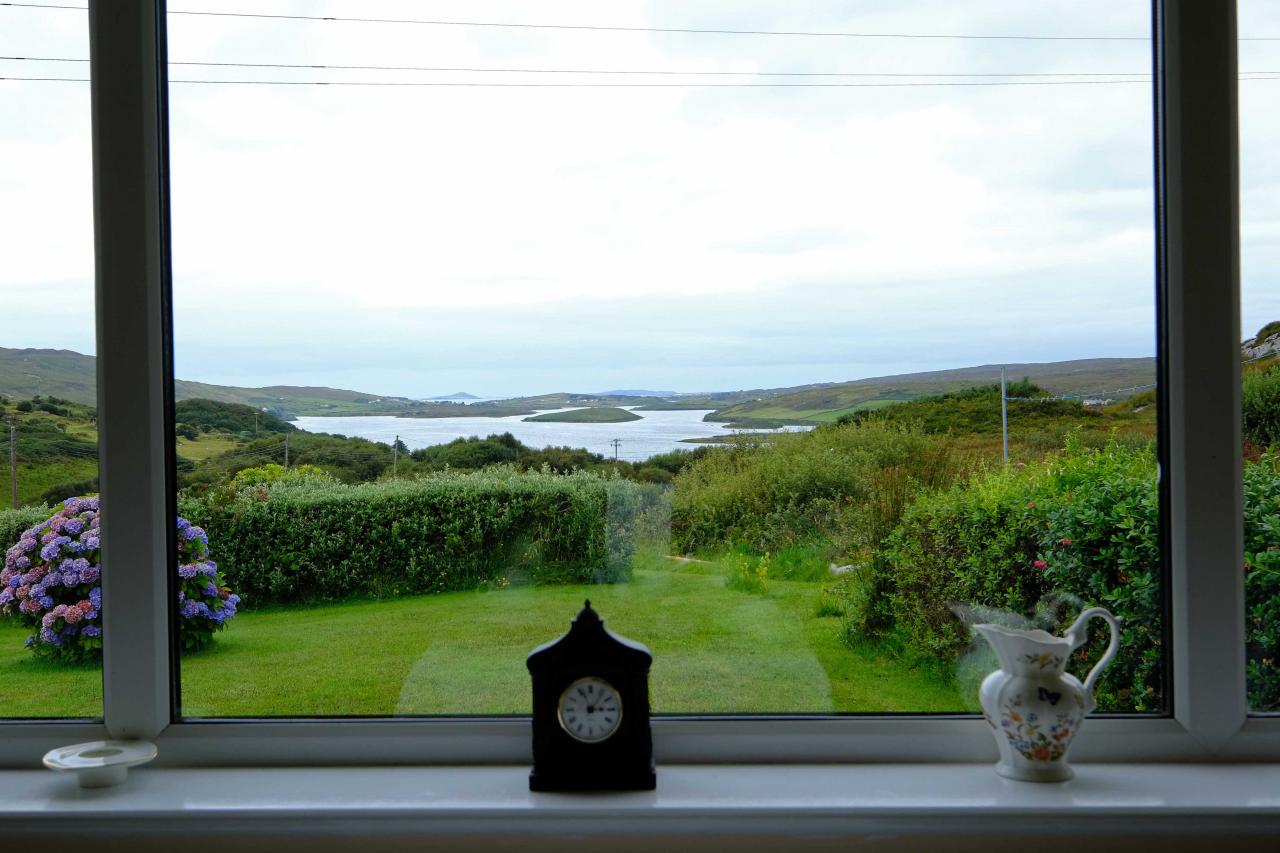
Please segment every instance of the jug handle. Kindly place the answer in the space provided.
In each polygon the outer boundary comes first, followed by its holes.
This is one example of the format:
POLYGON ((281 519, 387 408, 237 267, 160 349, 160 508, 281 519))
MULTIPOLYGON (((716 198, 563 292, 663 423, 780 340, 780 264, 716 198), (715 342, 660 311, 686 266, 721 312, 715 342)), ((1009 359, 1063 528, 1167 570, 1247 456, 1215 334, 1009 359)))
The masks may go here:
POLYGON ((1094 617, 1102 617, 1110 625, 1110 638, 1108 646, 1104 654, 1087 675, 1083 683, 1087 705, 1091 711, 1094 706, 1094 687, 1103 670, 1109 665, 1118 650, 1119 640, 1119 621, 1110 611, 1100 607, 1095 607, 1084 610, 1066 632, 1066 636, 1070 641, 1074 650, 1087 640, 1087 623, 1094 617))

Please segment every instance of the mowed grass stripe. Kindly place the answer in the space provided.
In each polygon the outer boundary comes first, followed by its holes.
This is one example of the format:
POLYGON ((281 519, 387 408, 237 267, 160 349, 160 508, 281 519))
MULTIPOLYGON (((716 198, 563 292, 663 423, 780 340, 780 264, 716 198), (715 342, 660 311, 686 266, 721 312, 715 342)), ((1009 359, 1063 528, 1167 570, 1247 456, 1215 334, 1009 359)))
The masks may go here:
MULTIPOLYGON (((650 684, 655 713, 787 713, 890 710, 943 711, 962 707, 953 689, 919 672, 907 671, 877 648, 850 649, 839 640, 839 619, 815 616, 819 583, 772 581, 764 596, 727 589, 723 576, 650 567, 636 572, 631 583, 601 586, 525 587, 242 613, 208 650, 182 660, 184 714, 191 716, 263 716, 529 713, 530 689, 524 658, 534 646, 560 635, 588 596, 612 630, 646 643, 656 655, 650 684)), ((100 670, 94 668, 59 668, 39 661, 21 646, 25 630, 9 622, 0 626, 0 716, 98 716, 101 706, 100 670)))

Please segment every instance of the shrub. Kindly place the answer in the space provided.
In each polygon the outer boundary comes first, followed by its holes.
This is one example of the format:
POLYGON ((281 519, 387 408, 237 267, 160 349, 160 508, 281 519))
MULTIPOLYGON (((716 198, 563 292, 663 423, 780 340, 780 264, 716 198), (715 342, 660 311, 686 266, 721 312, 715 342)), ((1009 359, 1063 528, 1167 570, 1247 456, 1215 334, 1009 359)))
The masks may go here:
POLYGON ((477 588, 502 575, 537 582, 606 582, 626 579, 637 511, 646 503, 637 485, 586 474, 520 473, 509 468, 472 473, 441 472, 416 479, 354 485, 316 479, 287 479, 230 493, 223 489, 181 498, 182 514, 200 521, 220 544, 220 560, 229 580, 256 602, 279 603, 393 595, 477 588))
POLYGON ((11 543, 16 543, 23 532, 49 517, 51 511, 49 507, 41 505, 0 511, 0 547, 6 547, 11 543))
POLYGON ((99 480, 96 476, 88 479, 62 483, 51 487, 42 492, 38 499, 42 504, 51 505, 60 503, 69 497, 92 493, 97 491, 99 487, 99 480))
MULTIPOLYGON (((1159 509, 1155 453, 1152 449, 1130 450, 1113 443, 1101 451, 1071 450, 1049 463, 1043 507, 1045 524, 1038 535, 1045 579, 1055 591, 1067 593, 1083 605, 1102 605, 1120 618, 1123 627, 1118 654, 1098 683, 1095 694, 1100 707, 1111 710, 1157 711, 1163 704, 1161 631, 1163 620, 1160 582, 1159 509)), ((1095 622, 1092 640, 1077 652, 1074 667, 1085 673, 1101 656, 1106 647, 1108 628, 1095 622)))
MULTIPOLYGON (((1120 651, 1096 689, 1099 706, 1107 710, 1152 710, 1162 705, 1158 520, 1155 456, 1150 448, 1134 449, 1114 442, 1101 450, 1085 449, 1072 440, 1064 454, 1023 469, 993 469, 940 494, 923 498, 908 510, 885 551, 887 620, 914 651, 952 661, 971 643, 970 629, 953 611, 954 604, 1028 614, 1051 594, 1071 605, 1047 628, 1058 630, 1085 605, 1104 605, 1124 622, 1120 651)), ((1079 651, 1077 669, 1086 670, 1105 648, 1105 630, 1079 651)))
POLYGON ((236 492, 252 486, 262 486, 284 480, 308 480, 329 481, 333 479, 327 472, 317 466, 305 464, 286 469, 283 465, 269 463, 261 466, 243 469, 235 474, 230 483, 231 490, 236 492))
POLYGON ((729 556, 730 569, 725 581, 725 586, 730 589, 750 594, 764 595, 767 591, 770 571, 770 560, 768 555, 757 558, 738 552, 729 556))
POLYGON ((1247 631, 1247 680, 1250 709, 1262 711, 1280 710, 1280 669, 1276 666, 1280 653, 1280 455, 1274 454, 1262 456, 1258 462, 1244 465, 1244 492, 1245 514, 1244 522, 1247 631))
POLYGON ((907 509, 898 528, 875 561, 875 581, 882 590, 879 618, 872 620, 878 630, 892 627, 907 646, 923 655, 951 660, 967 647, 971 639, 969 628, 951 611, 955 601, 1019 612, 1027 609, 1050 589, 1042 573, 1035 569, 1038 551, 1037 526, 1041 516, 1033 496, 1038 493, 1039 468, 997 468, 979 473, 941 493, 923 496, 907 509))
MULTIPOLYGON (((53 515, 26 529, 6 552, 4 568, 0 575, 0 613, 18 618, 34 631, 25 644, 38 654, 59 661, 76 662, 100 658, 102 645, 100 567, 99 506, 97 497, 69 498, 53 515)), ((179 517, 177 524, 180 637, 184 650, 200 649, 234 616, 240 599, 221 583, 216 564, 208 559, 208 537, 202 530, 179 517)))
POLYGON ((757 444, 746 443, 707 454, 683 470, 675 480, 672 523, 672 543, 684 553, 722 546, 744 545, 760 554, 820 539, 836 539, 842 549, 855 550, 875 547, 881 535, 891 529, 910 495, 949 484, 961 467, 946 438, 926 435, 909 426, 871 423, 820 427, 809 433, 771 436, 757 444))
POLYGON ((1242 378, 1242 425, 1244 438, 1258 447, 1264 449, 1280 446, 1280 361, 1266 363, 1265 368, 1246 371, 1242 378))

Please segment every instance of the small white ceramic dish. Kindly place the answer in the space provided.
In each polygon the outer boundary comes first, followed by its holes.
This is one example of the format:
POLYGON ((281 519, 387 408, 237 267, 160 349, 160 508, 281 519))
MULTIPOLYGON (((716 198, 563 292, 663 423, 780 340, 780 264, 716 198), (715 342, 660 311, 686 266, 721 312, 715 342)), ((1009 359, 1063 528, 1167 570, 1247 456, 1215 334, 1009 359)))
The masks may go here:
POLYGON ((108 787, 120 784, 126 779, 128 768, 149 762, 157 756, 156 744, 144 741, 109 740, 83 743, 53 749, 44 756, 43 764, 54 771, 75 772, 81 787, 90 788, 108 787))

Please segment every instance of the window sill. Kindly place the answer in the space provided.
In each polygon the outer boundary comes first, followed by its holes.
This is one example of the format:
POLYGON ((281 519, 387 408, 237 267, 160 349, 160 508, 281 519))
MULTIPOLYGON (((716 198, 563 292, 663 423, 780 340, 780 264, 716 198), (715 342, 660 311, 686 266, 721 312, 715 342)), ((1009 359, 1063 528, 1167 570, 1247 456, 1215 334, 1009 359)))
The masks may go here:
POLYGON ((530 794, 526 767, 185 769, 145 768, 132 772, 127 784, 115 789, 81 790, 72 779, 45 771, 0 771, 0 836, 48 843, 92 836, 129 838, 130 849, 168 849, 180 839, 187 850, 195 838, 224 850, 267 838, 312 850, 349 849, 355 838, 379 839, 379 849, 418 848, 431 839, 453 849, 509 849, 517 836, 522 850, 562 849, 565 838, 607 840, 612 850, 643 849, 645 836, 714 838, 750 849, 823 849, 877 837, 890 849, 913 849, 927 838, 967 839, 977 846, 985 839, 1047 836, 1067 842, 1074 836, 1174 841, 1162 849, 1213 849, 1213 835, 1232 834, 1234 850, 1272 847, 1280 828, 1280 764, 1192 765, 1078 764, 1076 780, 1054 786, 1019 783, 998 778, 988 765, 761 765, 660 767, 657 792, 607 795, 530 794))

